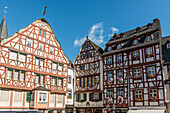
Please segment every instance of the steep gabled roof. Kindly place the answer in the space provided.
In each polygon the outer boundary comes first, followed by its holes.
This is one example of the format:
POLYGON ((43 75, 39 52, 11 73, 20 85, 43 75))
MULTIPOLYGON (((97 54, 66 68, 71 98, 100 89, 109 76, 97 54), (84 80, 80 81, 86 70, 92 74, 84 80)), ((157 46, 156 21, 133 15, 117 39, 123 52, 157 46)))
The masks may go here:
POLYGON ((5 15, 1 23, 0 28, 0 39, 4 39, 4 38, 8 37, 7 26, 6 22, 6 18, 5 15))

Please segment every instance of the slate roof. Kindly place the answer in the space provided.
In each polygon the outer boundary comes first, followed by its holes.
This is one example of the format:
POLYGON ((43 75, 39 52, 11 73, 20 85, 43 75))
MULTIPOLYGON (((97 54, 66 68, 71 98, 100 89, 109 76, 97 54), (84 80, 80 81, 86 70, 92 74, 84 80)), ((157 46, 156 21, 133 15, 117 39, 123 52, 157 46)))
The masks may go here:
POLYGON ((42 86, 38 86, 40 87, 36 87, 36 88, 32 90, 37 90, 46 91, 50 91, 50 90, 42 86))
POLYGON ((6 22, 6 18, 5 15, 1 23, 0 28, 0 39, 3 39, 8 37, 7 26, 6 22))
POLYGON ((162 50, 162 58, 163 64, 169 64, 170 62, 170 48, 166 48, 166 43, 170 43, 170 36, 165 36, 167 37, 163 37, 161 40, 162 50))
POLYGON ((137 47, 141 47, 148 44, 159 43, 160 38, 162 37, 161 34, 160 21, 158 19, 154 19, 153 22, 154 23, 150 23, 141 27, 137 27, 136 29, 133 29, 129 31, 118 34, 114 34, 113 36, 106 44, 105 53, 104 51, 103 56, 105 55, 112 54, 118 52, 124 51, 129 49, 133 49, 137 47), (153 40, 151 42, 147 42, 146 44, 145 39, 145 35, 151 33, 153 34, 153 40), (139 44, 135 45, 131 45, 133 44, 133 39, 137 37, 139 44), (121 49, 117 50, 116 47, 117 49, 117 44, 118 44, 121 43, 122 47, 121 49), (108 46, 112 46, 112 51, 109 51, 108 53, 107 48, 108 46), (152 26, 149 30, 148 26, 152 26), (140 30, 138 33, 137 30, 140 30))

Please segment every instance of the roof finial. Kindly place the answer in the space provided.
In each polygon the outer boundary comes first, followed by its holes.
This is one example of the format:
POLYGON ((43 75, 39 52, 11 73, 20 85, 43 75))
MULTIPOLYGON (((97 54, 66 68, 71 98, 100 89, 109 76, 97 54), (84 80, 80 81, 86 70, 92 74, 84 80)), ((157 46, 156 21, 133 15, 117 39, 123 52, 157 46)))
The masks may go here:
POLYGON ((7 11, 5 10, 9 7, 5 7, 4 13, 4 17, 6 15, 7 11))
POLYGON ((88 30, 90 29, 87 29, 87 34, 86 38, 88 39, 88 30))
POLYGON ((46 10, 47 6, 45 6, 43 12, 43 18, 44 18, 46 14, 46 10))

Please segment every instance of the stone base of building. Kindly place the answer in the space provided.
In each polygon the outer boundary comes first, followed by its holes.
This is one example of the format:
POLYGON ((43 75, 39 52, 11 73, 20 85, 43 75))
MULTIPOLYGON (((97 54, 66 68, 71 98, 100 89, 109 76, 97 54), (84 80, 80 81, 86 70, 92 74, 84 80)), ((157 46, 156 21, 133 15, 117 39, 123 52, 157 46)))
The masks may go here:
POLYGON ((103 109, 102 111, 103 108, 76 108, 76 113, 103 113, 103 109))

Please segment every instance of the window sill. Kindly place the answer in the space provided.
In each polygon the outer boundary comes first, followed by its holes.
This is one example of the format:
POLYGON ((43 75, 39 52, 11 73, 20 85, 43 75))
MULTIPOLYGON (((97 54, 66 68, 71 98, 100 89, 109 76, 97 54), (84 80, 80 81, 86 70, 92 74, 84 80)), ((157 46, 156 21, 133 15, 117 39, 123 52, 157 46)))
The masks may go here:
POLYGON ((153 54, 147 54, 145 55, 146 57, 147 58, 153 57, 153 54))
POLYGON ((132 57, 132 60, 139 60, 141 58, 137 57, 132 57))

